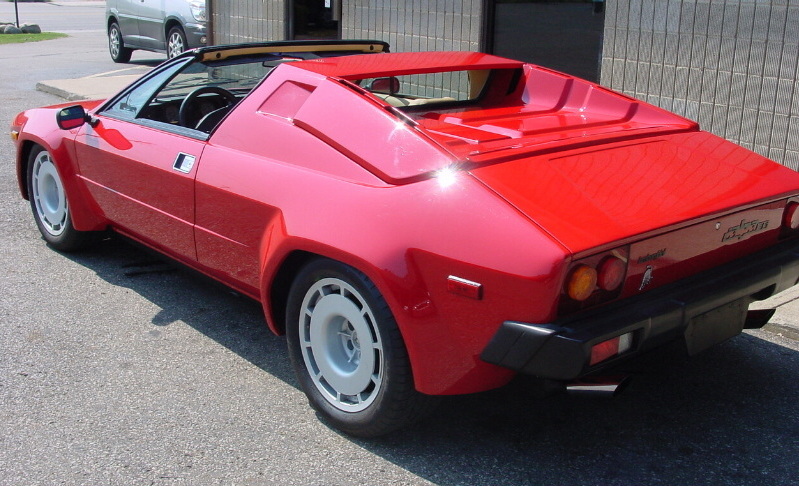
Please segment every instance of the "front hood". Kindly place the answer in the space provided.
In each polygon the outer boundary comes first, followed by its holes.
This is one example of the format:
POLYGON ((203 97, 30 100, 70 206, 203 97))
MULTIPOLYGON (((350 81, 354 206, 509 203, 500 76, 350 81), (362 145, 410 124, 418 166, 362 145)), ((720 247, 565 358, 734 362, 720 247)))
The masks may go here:
POLYGON ((732 211, 799 192, 799 173, 706 132, 690 132, 597 146, 553 154, 533 156, 473 169, 474 176, 547 231, 575 254, 622 242, 631 242, 695 220, 732 211))

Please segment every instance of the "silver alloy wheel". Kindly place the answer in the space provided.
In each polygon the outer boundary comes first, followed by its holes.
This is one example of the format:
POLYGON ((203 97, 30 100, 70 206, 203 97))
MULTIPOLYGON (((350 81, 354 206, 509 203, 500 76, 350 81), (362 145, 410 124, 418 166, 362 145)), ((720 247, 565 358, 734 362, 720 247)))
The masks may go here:
POLYGON ((111 57, 115 59, 119 56, 119 50, 122 46, 122 39, 119 38, 119 30, 114 25, 108 33, 108 47, 111 51, 111 57))
POLYGON ((167 49, 169 59, 173 58, 181 54, 185 51, 185 46, 182 34, 178 30, 174 29, 170 32, 167 49))
POLYGON ((64 232, 68 218, 68 206, 63 184, 50 155, 47 151, 41 151, 33 161, 32 176, 32 192, 30 196, 33 200, 35 209, 44 229, 52 236, 59 236, 64 232))
POLYGON ((109 32, 109 46, 111 57, 114 59, 118 58, 120 54, 121 44, 121 37, 119 31, 114 24, 111 28, 109 32))
POLYGON ((363 296, 352 286, 339 278, 325 278, 312 285, 305 294, 300 311, 299 322, 299 337, 301 353, 312 381, 324 398, 337 409, 347 412, 358 412, 367 408, 376 398, 383 382, 384 364, 383 346, 373 313, 363 296))

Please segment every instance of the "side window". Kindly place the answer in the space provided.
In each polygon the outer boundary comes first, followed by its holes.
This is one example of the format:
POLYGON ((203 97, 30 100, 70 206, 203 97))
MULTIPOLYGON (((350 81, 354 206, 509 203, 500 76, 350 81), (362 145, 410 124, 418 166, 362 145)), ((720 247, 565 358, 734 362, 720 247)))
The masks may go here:
POLYGON ((106 109, 103 113, 112 117, 127 120, 132 120, 138 117, 145 107, 154 96, 157 91, 183 66, 178 65, 170 69, 167 69, 157 74, 149 79, 144 83, 136 87, 122 96, 106 109))
POLYGON ((274 67, 274 54, 269 54, 265 60, 263 56, 243 56, 215 61, 201 61, 194 59, 187 59, 154 72, 143 82, 114 99, 101 113, 107 116, 189 136, 202 138, 211 132, 216 126, 274 67))

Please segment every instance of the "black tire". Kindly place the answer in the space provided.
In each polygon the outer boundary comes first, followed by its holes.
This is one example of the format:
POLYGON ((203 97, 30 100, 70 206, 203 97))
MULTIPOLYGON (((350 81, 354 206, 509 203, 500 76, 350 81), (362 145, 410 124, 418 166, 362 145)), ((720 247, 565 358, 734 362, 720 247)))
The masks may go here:
POLYGON ((117 63, 126 63, 130 60, 132 53, 132 49, 125 47, 121 31, 118 24, 114 22, 110 26, 108 30, 109 52, 113 61, 117 63))
POLYGON ((362 273, 342 263, 327 259, 317 259, 305 266, 296 277, 290 290, 286 315, 286 330, 289 355, 301 386, 311 405, 329 424, 350 435, 367 438, 382 435, 416 422, 431 412, 439 398, 418 393, 415 388, 409 360, 400 332, 388 306, 373 283, 362 273))
POLYGON ((187 48, 187 40, 184 31, 179 27, 174 27, 169 30, 167 37, 166 44, 167 58, 171 59, 183 53, 187 48))
POLYGON ((60 175, 50 154, 43 147, 37 146, 31 152, 28 159, 27 174, 27 183, 29 200, 36 224, 45 241, 56 250, 67 252, 80 250, 94 241, 99 233, 78 231, 73 226, 65 189, 60 175))

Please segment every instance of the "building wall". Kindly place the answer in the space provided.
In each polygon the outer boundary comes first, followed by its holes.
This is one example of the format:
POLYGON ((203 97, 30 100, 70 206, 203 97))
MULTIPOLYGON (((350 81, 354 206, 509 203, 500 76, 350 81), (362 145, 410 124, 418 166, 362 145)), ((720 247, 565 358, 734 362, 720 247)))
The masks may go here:
POLYGON ((401 2, 394 0, 343 0, 342 11, 342 38, 372 38, 389 42, 393 52, 436 50, 479 50, 481 36, 482 0, 408 0, 401 2))
MULTIPOLYGON (((479 50, 481 32, 482 0, 409 0, 402 2, 391 0, 342 0, 342 38, 366 38, 389 41, 394 52, 428 50, 479 50)), ((286 0, 208 0, 211 5, 212 19, 213 43, 218 44, 265 40, 284 40, 286 30, 286 0)))
POLYGON ((222 44, 285 39, 286 25, 285 18, 286 4, 285 0, 207 0, 210 5, 212 20, 212 44, 222 44))
POLYGON ((797 72, 799 52, 799 0, 611 0, 606 3, 606 18, 601 83, 698 121, 703 128, 780 162, 799 171, 799 76, 797 72))

